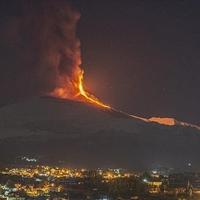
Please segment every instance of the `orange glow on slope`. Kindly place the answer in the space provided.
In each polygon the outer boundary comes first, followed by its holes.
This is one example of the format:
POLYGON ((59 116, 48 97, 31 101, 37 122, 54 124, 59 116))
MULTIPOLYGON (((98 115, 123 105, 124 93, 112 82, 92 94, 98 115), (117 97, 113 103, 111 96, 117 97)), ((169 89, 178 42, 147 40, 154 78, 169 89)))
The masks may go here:
POLYGON ((84 71, 78 67, 74 69, 74 71, 71 79, 67 78, 63 79, 62 77, 61 86, 62 87, 58 87, 50 94, 53 96, 65 99, 69 99, 83 102, 90 103, 99 107, 101 107, 105 109, 111 109, 111 107, 110 106, 105 104, 93 95, 86 91, 84 87, 84 71))
POLYGON ((176 125, 176 120, 172 118, 165 118, 153 117, 147 120, 151 121, 149 122, 154 122, 165 125, 172 126, 176 125))
POLYGON ((95 104, 101 107, 108 108, 109 108, 111 107, 103 103, 94 96, 86 91, 84 88, 83 80, 84 76, 84 72, 82 69, 81 72, 79 76, 78 86, 81 97, 82 96, 86 98, 88 102, 95 104))

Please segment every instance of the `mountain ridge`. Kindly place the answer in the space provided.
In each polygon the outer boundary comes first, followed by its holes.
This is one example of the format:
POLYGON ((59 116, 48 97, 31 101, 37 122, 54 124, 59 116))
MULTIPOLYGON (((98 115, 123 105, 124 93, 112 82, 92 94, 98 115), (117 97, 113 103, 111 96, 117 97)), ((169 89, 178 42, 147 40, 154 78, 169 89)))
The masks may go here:
POLYGON ((35 98, 23 102, 2 107, 0 111, 0 161, 4 162, 8 162, 8 158, 12 160, 20 156, 28 156, 39 157, 46 161, 58 163, 63 160, 68 164, 79 166, 100 167, 104 166, 109 167, 113 166, 118 167, 137 167, 139 168, 151 165, 153 163, 157 163, 180 166, 185 166, 188 161, 197 166, 200 166, 198 159, 200 148, 200 133, 198 129, 178 125, 172 126, 164 126, 157 123, 150 123, 120 111, 103 109, 84 103, 47 97, 35 98))

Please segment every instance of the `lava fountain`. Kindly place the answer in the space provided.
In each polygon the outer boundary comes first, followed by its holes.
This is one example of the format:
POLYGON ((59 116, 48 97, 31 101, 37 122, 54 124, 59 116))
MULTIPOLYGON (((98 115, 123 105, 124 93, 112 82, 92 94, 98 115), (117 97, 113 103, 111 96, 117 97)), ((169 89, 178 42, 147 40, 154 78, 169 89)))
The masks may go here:
POLYGON ((96 106, 100 107, 104 109, 110 109, 112 108, 108 105, 99 100, 99 99, 92 94, 87 91, 84 86, 84 70, 79 67, 79 66, 74 68, 71 78, 67 77, 63 78, 61 82, 63 83, 62 86, 56 88, 51 94, 52 96, 64 99, 69 99, 82 102, 89 103, 96 106))
POLYGON ((98 99, 97 97, 86 90, 84 84, 84 71, 81 67, 81 55, 80 40, 77 38, 76 31, 77 24, 80 18, 80 13, 73 8, 64 1, 60 3, 56 1, 52 0, 51 3, 51 9, 46 10, 47 14, 45 18, 45 23, 43 27, 45 28, 45 36, 44 41, 45 41, 47 33, 50 33, 47 47, 52 47, 49 49, 46 57, 49 58, 49 62, 53 67, 48 67, 53 70, 53 80, 51 76, 50 80, 52 80, 52 86, 49 90, 51 96, 64 99, 70 99, 75 101, 79 101, 91 104, 103 109, 111 109, 111 107, 98 99), (49 16, 52 16, 52 19, 50 20, 49 16))

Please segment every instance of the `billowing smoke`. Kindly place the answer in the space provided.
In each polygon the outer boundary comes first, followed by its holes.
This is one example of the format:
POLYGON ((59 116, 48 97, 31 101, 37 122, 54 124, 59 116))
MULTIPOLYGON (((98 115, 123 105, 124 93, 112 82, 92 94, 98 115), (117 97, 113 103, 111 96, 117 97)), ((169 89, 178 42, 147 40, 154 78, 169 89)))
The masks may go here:
POLYGON ((0 87, 1 99, 7 100, 9 98, 23 97, 46 94, 52 91, 62 83, 62 79, 68 79, 70 80, 73 75, 73 69, 78 67, 81 63, 80 54, 80 45, 79 41, 76 37, 76 26, 80 16, 78 12, 73 9, 67 4, 65 0, 22 0, 12 1, 7 0, 0 3, 0 54, 0 87))

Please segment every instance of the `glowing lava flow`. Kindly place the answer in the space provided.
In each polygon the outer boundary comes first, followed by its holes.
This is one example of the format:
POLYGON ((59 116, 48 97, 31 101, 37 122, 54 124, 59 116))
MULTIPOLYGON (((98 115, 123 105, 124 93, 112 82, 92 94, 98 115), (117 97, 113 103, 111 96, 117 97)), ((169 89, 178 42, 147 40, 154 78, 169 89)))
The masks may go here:
POLYGON ((82 69, 81 71, 78 78, 79 79, 78 82, 79 93, 81 94, 78 94, 86 98, 88 102, 89 102, 104 108, 108 108, 110 109, 111 107, 103 103, 94 96, 86 91, 84 88, 83 81, 84 76, 84 72, 82 69))
POLYGON ((149 119, 147 119, 151 122, 155 122, 163 125, 172 126, 176 125, 176 120, 173 118, 163 118, 157 117, 153 117, 149 119))
POLYGON ((98 99, 93 95, 89 93, 89 92, 85 90, 83 82, 84 78, 84 71, 80 68, 78 67, 74 69, 73 75, 71 79, 66 78, 62 79, 61 84, 62 82, 61 86, 56 88, 51 94, 52 96, 65 99, 69 99, 77 101, 85 102, 90 103, 99 107, 106 109, 111 109, 111 107, 110 106, 105 104, 98 99))

